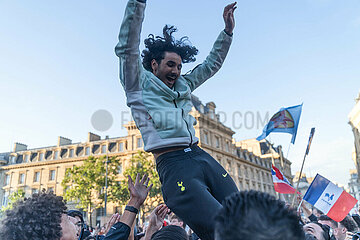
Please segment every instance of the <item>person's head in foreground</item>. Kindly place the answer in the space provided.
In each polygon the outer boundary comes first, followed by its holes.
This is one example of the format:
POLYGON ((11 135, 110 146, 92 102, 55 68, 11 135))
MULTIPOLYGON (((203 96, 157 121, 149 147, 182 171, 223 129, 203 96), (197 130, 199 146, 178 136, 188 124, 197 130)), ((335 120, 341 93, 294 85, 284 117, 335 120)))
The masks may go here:
POLYGON ((176 215, 173 213, 174 214, 170 215, 170 225, 173 225, 181 227, 185 229, 186 225, 184 221, 176 215))
POLYGON ((76 219, 78 221, 75 224, 78 229, 78 235, 80 236, 79 239, 83 239, 84 235, 84 223, 83 214, 78 210, 70 210, 66 213, 70 216, 76 219))
POLYGON ((158 231, 154 233, 151 237, 151 240, 188 240, 189 238, 185 230, 181 227, 173 225, 169 225, 169 226, 164 227, 158 231))
POLYGON ((342 221, 338 223, 338 227, 337 228, 335 232, 334 230, 334 235, 335 235, 337 240, 342 240, 346 239, 347 232, 349 232, 353 233, 357 231, 357 227, 356 223, 352 218, 351 216, 347 215, 342 221))
POLYGON ((330 228, 328 225, 322 224, 318 222, 311 222, 303 226, 304 232, 307 234, 305 235, 310 235, 314 238, 318 240, 330 240, 330 228))
POLYGON ((43 192, 41 193, 32 195, 32 197, 23 200, 19 200, 14 206, 13 209, 6 211, 1 222, 0 231, 0 239, 23 240, 74 240, 78 239, 78 231, 75 225, 76 219, 67 215, 65 204, 62 197, 54 195, 52 192, 48 193, 43 192))
POLYGON ((226 198, 223 203, 223 207, 216 216, 215 231, 215 240, 249 240, 253 239, 262 240, 286 240, 290 239, 295 240, 300 240, 304 239, 304 233, 299 223, 299 219, 296 212, 286 207, 284 203, 276 199, 272 196, 266 193, 254 191, 242 191, 233 194, 226 198))
POLYGON ((144 68, 153 73, 157 77, 166 85, 171 89, 179 77, 181 73, 182 63, 187 63, 196 61, 195 55, 197 55, 198 51, 195 47, 190 45, 187 37, 183 37, 177 41, 172 35, 177 30, 174 26, 170 26, 166 25, 163 29, 163 37, 151 35, 144 41, 146 49, 142 51, 143 64, 144 68))

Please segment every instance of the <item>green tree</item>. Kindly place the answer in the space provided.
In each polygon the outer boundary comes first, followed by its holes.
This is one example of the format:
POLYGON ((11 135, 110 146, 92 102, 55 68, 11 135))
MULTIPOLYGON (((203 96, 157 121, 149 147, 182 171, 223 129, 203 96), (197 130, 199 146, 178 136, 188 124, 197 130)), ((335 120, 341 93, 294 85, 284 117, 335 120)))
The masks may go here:
POLYGON ((145 214, 149 213, 155 207, 163 201, 161 190, 161 184, 159 180, 159 177, 155 168, 155 163, 154 159, 152 155, 143 151, 139 151, 137 154, 133 155, 130 161, 131 165, 125 169, 123 173, 125 180, 121 180, 121 192, 120 196, 122 204, 126 204, 126 203, 130 197, 129 192, 127 188, 127 176, 130 175, 135 180, 136 176, 138 172, 142 177, 146 173, 150 179, 149 184, 154 184, 150 192, 148 197, 144 203, 141 210, 142 214, 143 222, 145 214))
POLYGON ((8 210, 12 209, 14 204, 19 200, 23 199, 25 195, 25 191, 22 189, 18 189, 18 190, 10 194, 8 199, 9 199, 7 206, 3 206, 1 209, 1 214, 8 210))
MULTIPOLYGON (((88 213, 90 225, 91 225, 91 215, 94 210, 103 206, 105 199, 106 163, 106 156, 96 157, 91 156, 84 160, 82 165, 75 166, 71 169, 68 169, 62 183, 62 185, 65 190, 64 195, 64 199, 68 201, 77 201, 77 207, 84 209, 88 213)), ((107 162, 108 166, 107 189, 107 202, 121 203, 120 197, 122 190, 120 183, 117 179, 119 173, 120 159, 117 157, 109 157, 107 162)))

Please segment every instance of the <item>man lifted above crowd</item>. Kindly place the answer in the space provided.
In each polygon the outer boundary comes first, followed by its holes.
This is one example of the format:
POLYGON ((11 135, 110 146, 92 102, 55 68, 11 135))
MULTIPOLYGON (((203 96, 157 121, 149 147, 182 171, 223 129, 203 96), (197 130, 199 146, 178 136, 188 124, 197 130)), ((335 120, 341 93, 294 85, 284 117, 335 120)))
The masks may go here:
POLYGON ((195 56, 198 50, 188 42, 188 37, 183 37, 176 41, 172 34, 176 31, 175 27, 166 25, 163 30, 163 36, 157 36, 151 35, 144 41, 146 49, 142 52, 142 60, 139 52, 140 36, 144 15, 146 0, 129 0, 126 9, 119 36, 119 42, 115 49, 120 65, 120 81, 125 90, 128 105, 131 109, 134 120, 142 135, 145 151, 152 152, 156 160, 156 167, 161 181, 164 200, 167 206, 193 229, 202 240, 208 240, 213 239, 214 231, 214 215, 221 207, 221 203, 225 197, 238 190, 234 182, 230 176, 218 162, 207 153, 197 146, 198 140, 194 130, 195 119, 188 113, 192 110, 191 93, 219 70, 223 63, 230 47, 235 24, 234 17, 236 3, 229 4, 224 8, 223 17, 225 24, 225 29, 221 31, 210 53, 204 62, 193 69, 189 74, 181 75, 182 63, 195 62, 195 56))

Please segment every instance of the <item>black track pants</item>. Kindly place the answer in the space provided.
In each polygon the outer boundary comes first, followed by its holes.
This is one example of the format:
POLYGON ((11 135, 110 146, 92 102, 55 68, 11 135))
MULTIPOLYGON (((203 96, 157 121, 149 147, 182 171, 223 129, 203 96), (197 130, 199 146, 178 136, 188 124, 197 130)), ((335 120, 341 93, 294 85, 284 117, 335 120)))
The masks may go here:
POLYGON ((190 227, 199 236, 201 240, 214 240, 214 217, 221 207, 221 203, 226 196, 238 191, 237 187, 231 177, 217 161, 207 153, 197 146, 192 147, 182 150, 175 151, 163 154, 158 157, 156 161, 156 166, 162 185, 162 192, 166 205, 190 227))

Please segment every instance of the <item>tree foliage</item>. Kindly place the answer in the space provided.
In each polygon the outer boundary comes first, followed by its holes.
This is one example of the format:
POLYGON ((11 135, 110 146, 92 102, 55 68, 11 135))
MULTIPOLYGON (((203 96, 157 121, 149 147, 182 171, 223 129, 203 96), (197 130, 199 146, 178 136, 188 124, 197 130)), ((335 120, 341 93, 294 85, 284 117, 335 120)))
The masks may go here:
POLYGON ((8 202, 7 206, 2 206, 1 211, 2 213, 6 211, 6 210, 10 210, 12 209, 14 204, 19 200, 23 199, 25 195, 25 191, 23 189, 19 189, 16 191, 11 193, 8 198, 8 202))
MULTIPOLYGON (((66 189, 64 193, 64 199, 68 201, 73 201, 77 202, 77 207, 86 210, 91 218, 91 213, 97 208, 104 207, 105 191, 106 156, 98 157, 91 156, 85 160, 82 165, 75 166, 71 169, 68 169, 62 183, 63 188, 66 189)), ((128 189, 127 176, 130 175, 134 181, 138 172, 142 176, 146 173, 150 179, 150 184, 154 184, 142 208, 143 215, 150 211, 162 201, 162 197, 160 187, 161 186, 157 172, 156 172, 154 160, 151 154, 140 151, 137 154, 133 155, 130 161, 130 165, 125 168, 123 172, 123 177, 120 181, 119 169, 121 165, 119 157, 110 157, 108 163, 108 176, 107 203, 112 202, 119 205, 126 205, 129 200, 130 196, 128 189)))
MULTIPOLYGON (((68 201, 73 201, 77 202, 77 207, 81 208, 87 211, 90 217, 92 212, 97 208, 103 207, 105 196, 106 161, 106 156, 98 157, 91 156, 84 160, 82 165, 75 166, 71 169, 68 169, 62 182, 62 185, 65 190, 64 195, 64 199, 68 201)), ((117 179, 119 171, 120 161, 119 157, 110 157, 108 158, 107 197, 107 202, 120 202, 119 197, 122 190, 117 179)))

